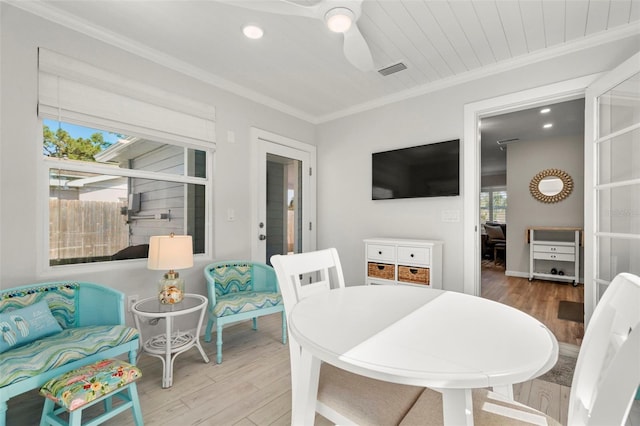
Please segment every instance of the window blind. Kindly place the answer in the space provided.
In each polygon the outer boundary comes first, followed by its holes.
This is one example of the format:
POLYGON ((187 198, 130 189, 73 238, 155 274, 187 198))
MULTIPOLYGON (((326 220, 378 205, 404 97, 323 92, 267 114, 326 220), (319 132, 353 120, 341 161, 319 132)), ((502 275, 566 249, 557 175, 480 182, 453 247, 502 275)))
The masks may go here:
POLYGON ((89 127, 144 137, 167 142, 179 142, 211 149, 215 141, 215 110, 213 106, 198 102, 173 93, 126 78, 83 62, 40 47, 38 52, 39 68, 38 113, 39 117, 69 122, 89 127))

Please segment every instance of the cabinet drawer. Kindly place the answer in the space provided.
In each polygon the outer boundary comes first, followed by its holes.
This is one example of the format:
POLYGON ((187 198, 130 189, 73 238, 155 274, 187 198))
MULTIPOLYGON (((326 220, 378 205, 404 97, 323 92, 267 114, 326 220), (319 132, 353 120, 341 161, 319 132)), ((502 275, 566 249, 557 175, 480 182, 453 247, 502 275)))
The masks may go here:
POLYGON ((368 244, 367 247, 367 259, 372 260, 378 260, 395 261, 395 246, 388 245, 368 244))
POLYGON ((368 262, 368 276, 373 277, 391 280, 395 280, 395 266, 392 264, 377 263, 373 262, 368 262))
POLYGON ((534 252, 560 253, 573 254, 575 253, 575 246, 560 246, 552 245, 534 244, 534 252))
POLYGON ((429 285, 430 283, 430 269, 428 268, 398 265, 398 281, 412 283, 416 284, 429 285))
POLYGON ((575 260, 575 255, 573 254, 560 253, 540 252, 534 252, 534 259, 549 260, 565 261, 569 261, 574 262, 575 260))
POLYGON ((407 263, 411 264, 414 263, 429 266, 430 252, 430 248, 425 247, 398 246, 398 263, 407 263))

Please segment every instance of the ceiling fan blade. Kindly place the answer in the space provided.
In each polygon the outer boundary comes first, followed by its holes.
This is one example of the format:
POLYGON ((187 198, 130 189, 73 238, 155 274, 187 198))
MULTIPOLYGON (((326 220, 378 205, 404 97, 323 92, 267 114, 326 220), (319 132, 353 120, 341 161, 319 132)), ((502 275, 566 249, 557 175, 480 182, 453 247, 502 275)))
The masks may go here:
POLYGON ((290 2, 286 0, 215 0, 219 2, 252 10, 276 14, 285 15, 301 16, 317 18, 317 5, 305 6, 290 2))
POLYGON ((343 48, 345 56, 349 62, 361 71, 370 71, 374 69, 373 60, 370 49, 362 34, 356 24, 354 23, 348 31, 344 33, 344 46, 343 48))

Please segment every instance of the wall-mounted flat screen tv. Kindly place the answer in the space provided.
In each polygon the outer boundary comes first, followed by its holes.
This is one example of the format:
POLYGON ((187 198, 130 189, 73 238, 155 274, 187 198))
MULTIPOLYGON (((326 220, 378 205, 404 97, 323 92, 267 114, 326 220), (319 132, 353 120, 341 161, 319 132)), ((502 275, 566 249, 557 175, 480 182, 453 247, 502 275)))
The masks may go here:
POLYGON ((460 169, 459 165, 460 151, 460 140, 447 141, 388 151, 372 153, 372 200, 427 197, 459 196, 460 192, 460 169))

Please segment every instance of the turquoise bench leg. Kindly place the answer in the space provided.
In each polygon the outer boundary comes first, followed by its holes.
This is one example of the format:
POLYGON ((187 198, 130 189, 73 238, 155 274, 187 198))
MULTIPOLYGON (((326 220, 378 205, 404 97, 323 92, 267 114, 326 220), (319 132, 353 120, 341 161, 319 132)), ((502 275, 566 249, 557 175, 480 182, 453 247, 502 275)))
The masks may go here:
POLYGON ((105 398, 103 402, 104 407, 103 407, 105 412, 111 411, 113 406, 112 401, 112 397, 107 397, 109 398, 105 398))
POLYGON ((214 320, 210 318, 209 318, 206 326, 205 333, 205 341, 207 342, 211 342, 211 336, 214 320))
POLYGON ((51 400, 47 398, 45 401, 43 409, 41 416, 40 426, 45 426, 49 424, 47 421, 47 416, 52 413, 53 413, 55 406, 54 402, 51 400))
POLYGON ((221 364, 222 360, 222 326, 218 320, 217 325, 217 336, 216 340, 217 352, 217 356, 216 360, 217 364, 221 364))
POLYGON ((143 420, 141 407, 138 395, 136 383, 134 381, 129 387, 129 397, 132 403, 132 407, 133 415, 136 426, 143 426, 144 423, 143 420))
POLYGON ((257 330, 257 317, 253 317, 252 320, 252 328, 253 330, 257 330))
POLYGON ((8 408, 8 405, 6 400, 2 400, 4 401, 0 401, 0 426, 6 426, 6 416, 8 408))
POLYGON ((69 415, 69 426, 81 426, 82 420, 82 410, 78 410, 71 412, 69 415))

